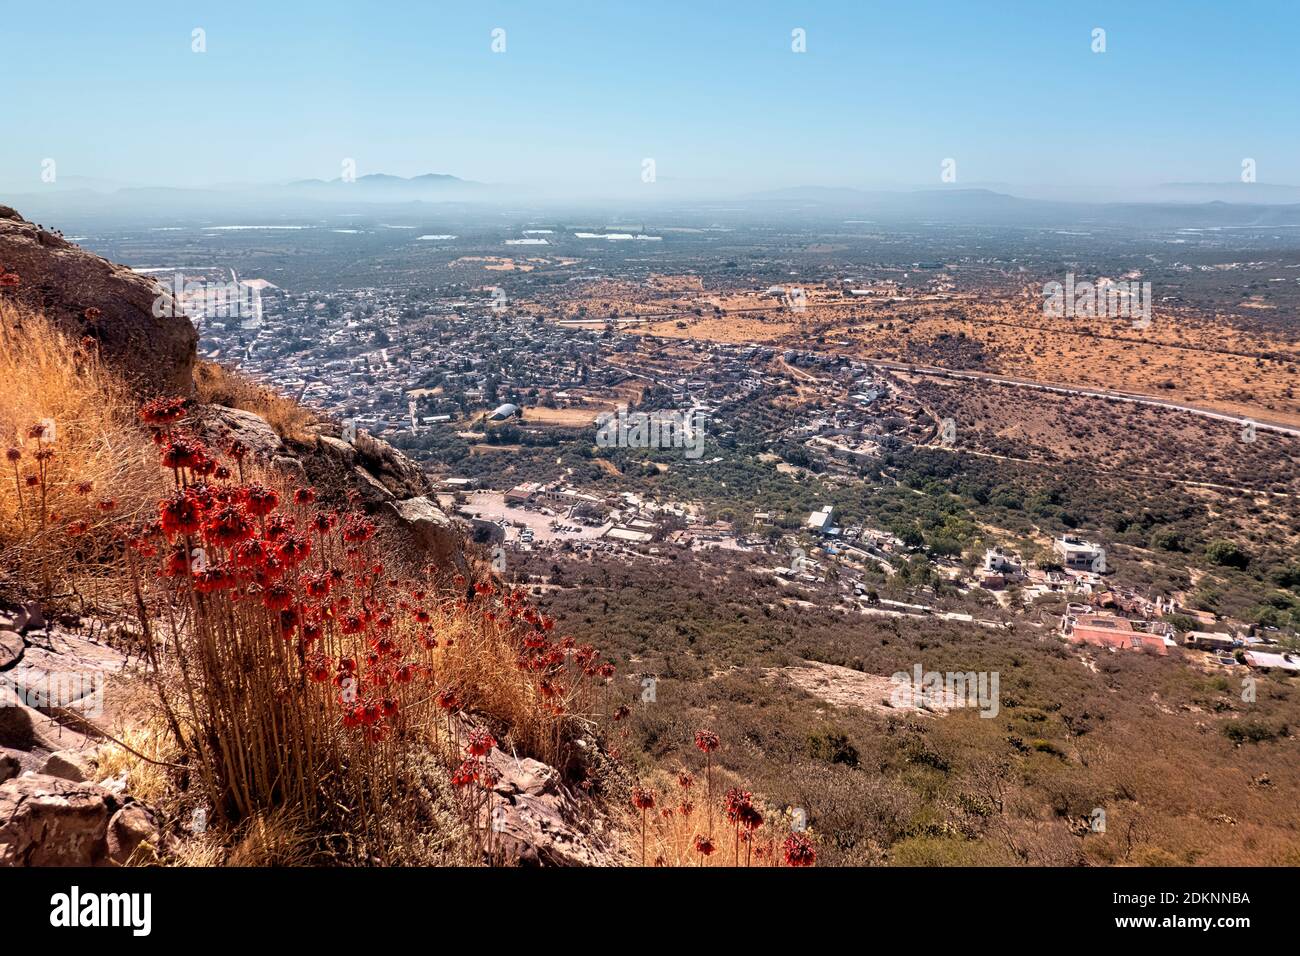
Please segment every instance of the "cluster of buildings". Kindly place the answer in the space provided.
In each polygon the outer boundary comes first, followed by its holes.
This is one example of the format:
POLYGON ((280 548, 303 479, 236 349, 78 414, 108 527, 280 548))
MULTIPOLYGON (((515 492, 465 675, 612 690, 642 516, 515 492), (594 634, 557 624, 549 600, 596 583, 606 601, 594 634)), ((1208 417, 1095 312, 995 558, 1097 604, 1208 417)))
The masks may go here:
POLYGON ((929 428, 923 409, 909 396, 901 392, 870 365, 841 356, 787 349, 781 357, 783 363, 796 371, 798 389, 813 401, 806 412, 782 431, 780 437, 802 443, 832 470, 850 472, 894 445, 923 441, 929 428))
POLYGON ((283 393, 384 438, 454 424, 508 404, 522 406, 544 402, 557 407, 579 403, 592 394, 606 394, 630 376, 602 359, 605 348, 594 330, 568 328, 534 318, 501 314, 488 290, 476 290, 459 297, 435 293, 417 295, 386 289, 365 288, 326 293, 293 294, 272 288, 258 290, 259 315, 235 320, 198 313, 202 355, 232 366, 283 393))

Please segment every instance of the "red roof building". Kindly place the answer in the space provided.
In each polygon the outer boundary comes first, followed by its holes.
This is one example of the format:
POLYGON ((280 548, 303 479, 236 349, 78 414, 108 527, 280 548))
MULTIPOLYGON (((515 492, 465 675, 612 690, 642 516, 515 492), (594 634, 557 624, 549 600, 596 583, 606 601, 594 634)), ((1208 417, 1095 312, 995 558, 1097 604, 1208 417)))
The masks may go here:
POLYGON ((1169 652, 1163 636, 1135 629, 1129 620, 1109 614, 1090 614, 1066 615, 1062 622, 1062 633, 1072 643, 1082 643, 1117 650, 1145 650, 1163 656, 1169 652))

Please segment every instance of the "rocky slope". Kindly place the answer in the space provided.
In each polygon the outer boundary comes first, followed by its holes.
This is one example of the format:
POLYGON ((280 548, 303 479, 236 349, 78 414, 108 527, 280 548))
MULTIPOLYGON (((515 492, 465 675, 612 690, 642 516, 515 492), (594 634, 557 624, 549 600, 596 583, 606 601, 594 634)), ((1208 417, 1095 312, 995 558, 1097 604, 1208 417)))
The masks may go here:
MULTIPOLYGON (((94 727, 31 699, 30 688, 67 676, 99 673, 130 681, 132 663, 109 643, 90 637, 78 623, 46 621, 37 605, 0 604, 0 865, 112 865, 157 858, 184 829, 124 794, 125 780, 105 780, 96 770, 96 754, 104 743, 94 727)), ((104 360, 124 374, 142 398, 158 394, 193 396, 197 334, 187 317, 156 317, 152 307, 159 290, 151 281, 87 252, 0 205, 0 271, 19 275, 20 285, 5 292, 49 316, 74 335, 96 337, 104 360)), ((316 489, 321 502, 362 507, 376 520, 390 556, 449 575, 468 569, 463 527, 440 510, 430 482, 419 466, 387 443, 364 432, 345 442, 328 422, 309 435, 284 439, 265 419, 249 410, 198 404, 193 415, 200 435, 217 446, 238 438, 256 461, 316 489)), ((490 757, 499 770, 499 841, 515 862, 535 865, 587 865, 616 862, 617 854, 551 766, 494 751, 490 757)), ((113 730, 111 713, 102 722, 113 730)))
POLYGON ((190 394, 198 334, 185 315, 155 315, 154 305, 161 291, 152 280, 83 250, 54 233, 28 221, 11 208, 0 205, 0 271, 18 275, 20 285, 11 293, 20 301, 44 313, 75 338, 89 336, 99 341, 101 353, 146 394, 190 394))

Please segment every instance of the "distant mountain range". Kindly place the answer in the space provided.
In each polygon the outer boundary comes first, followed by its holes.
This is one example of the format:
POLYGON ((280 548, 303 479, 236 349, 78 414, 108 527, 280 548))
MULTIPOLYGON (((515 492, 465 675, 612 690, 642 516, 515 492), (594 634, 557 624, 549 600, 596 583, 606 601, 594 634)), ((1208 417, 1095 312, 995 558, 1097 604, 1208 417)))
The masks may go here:
POLYGON ((310 179, 293 181, 280 188, 293 193, 320 198, 391 202, 429 200, 444 201, 450 198, 470 198, 481 195, 492 189, 483 183, 466 180, 450 174, 430 173, 407 178, 383 173, 373 173, 346 180, 341 177, 332 180, 310 179))
POLYGON ((567 196, 557 189, 482 183, 442 172, 409 177, 374 172, 354 179, 305 179, 276 184, 227 183, 205 188, 134 186, 84 178, 62 177, 57 184, 39 184, 22 194, 0 194, 0 203, 27 209, 48 220, 80 213, 106 222, 127 215, 148 218, 252 216, 321 216, 368 207, 374 214, 419 216, 448 204, 524 204, 541 208, 595 209, 610 206, 648 211, 657 208, 710 206, 744 215, 834 221, 854 218, 882 222, 940 222, 1007 227, 1086 229, 1109 226, 1162 229, 1234 227, 1291 227, 1300 222, 1300 187, 1257 183, 1171 183, 1134 190, 1096 189, 1077 199, 1076 191, 1049 186, 1026 190, 1002 183, 863 189, 812 185, 745 193, 705 195, 664 182, 630 196, 609 196, 597 188, 567 196))

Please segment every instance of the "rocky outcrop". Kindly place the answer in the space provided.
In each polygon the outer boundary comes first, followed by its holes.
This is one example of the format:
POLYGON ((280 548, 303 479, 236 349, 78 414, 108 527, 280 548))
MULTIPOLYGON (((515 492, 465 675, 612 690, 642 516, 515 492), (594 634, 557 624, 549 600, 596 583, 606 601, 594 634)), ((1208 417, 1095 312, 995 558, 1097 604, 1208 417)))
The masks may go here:
POLYGON ((239 440, 257 459, 268 462, 285 454, 284 444, 274 429, 264 418, 250 411, 218 405, 202 405, 198 411, 198 430, 201 437, 223 448, 228 447, 232 441, 239 440))
POLYGON ((592 828, 592 820, 583 818, 577 800, 563 785, 555 768, 530 758, 517 758, 494 748, 488 756, 489 763, 499 776, 494 792, 491 827, 499 861, 524 866, 607 866, 619 864, 617 850, 592 828))
POLYGON ((0 671, 8 670, 17 664, 23 655, 25 645, 21 636, 13 631, 0 630, 0 671))
MULTIPOLYGON (((106 678, 121 671, 126 660, 123 652, 80 634, 41 620, 41 628, 32 627, 31 612, 24 611, 20 616, 26 628, 22 635, 0 629, 1 660, 8 658, 11 663, 0 665, 0 747, 31 756, 31 763, 41 766, 49 755, 56 752, 83 751, 93 746, 84 731, 84 724, 61 714, 61 707, 94 718, 103 706, 103 692, 106 678)), ((15 620, 13 613, 0 614, 0 622, 15 620)))
POLYGON ((317 485, 338 485, 356 490, 368 505, 381 505, 393 500, 404 500, 430 494, 432 485, 420 466, 390 444, 363 431, 358 431, 351 442, 326 434, 315 435, 313 441, 291 443, 292 449, 303 465, 310 480, 317 485))
POLYGON ((154 281, 79 248, 56 234, 29 222, 9 207, 0 206, 0 267, 19 276, 19 286, 4 293, 40 311, 76 339, 88 336, 98 341, 100 352, 107 362, 121 370, 142 394, 192 394, 193 372, 198 336, 192 322, 184 315, 154 313, 161 291, 154 281))
POLYGON ((339 502, 354 499, 362 508, 398 532, 396 542, 415 562, 461 573, 467 569, 464 524, 443 512, 432 496, 432 484, 419 465, 388 443, 360 430, 350 442, 329 434, 316 434, 311 441, 286 441, 283 454, 272 457, 271 464, 283 470, 285 459, 298 462, 305 481, 316 488, 324 501, 339 502))
POLYGON ((54 752, 47 757, 41 771, 45 775, 75 782, 87 782, 93 778, 97 765, 96 759, 87 752, 72 750, 54 752))
POLYGON ((167 839, 149 809, 97 785, 40 774, 26 774, 0 784, 0 866, 100 866, 126 863, 144 842, 161 849, 167 839))
POLYGON ((404 499, 427 494, 432 491, 432 486, 427 476, 418 464, 386 442, 363 430, 357 432, 353 445, 356 450, 360 465, 380 481, 395 498, 404 499))
POLYGON ((464 551, 464 538, 459 524, 449 517, 428 497, 423 496, 402 501, 390 501, 387 507, 396 518, 400 526, 405 529, 418 549, 436 566, 454 569, 461 574, 468 569, 464 551))

